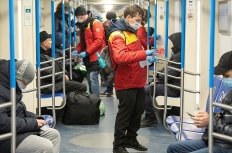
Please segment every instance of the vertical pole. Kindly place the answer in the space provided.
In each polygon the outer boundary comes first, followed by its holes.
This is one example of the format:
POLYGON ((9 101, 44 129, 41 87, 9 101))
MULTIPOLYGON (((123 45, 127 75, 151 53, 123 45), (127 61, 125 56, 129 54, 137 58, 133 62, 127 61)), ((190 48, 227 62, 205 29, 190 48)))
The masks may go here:
POLYGON ((69 16, 68 20, 69 24, 69 53, 70 57, 69 55, 70 72, 69 75, 70 73, 70 78, 72 81, 72 59, 71 54, 72 48, 71 50, 73 40, 72 42, 72 36, 71 21, 71 11, 70 0, 69 2, 69 16))
POLYGON ((76 25, 75 27, 76 22, 75 11, 76 4, 75 0, 73 1, 73 5, 74 19, 74 26, 73 24, 74 28, 74 45, 76 48, 77 43, 76 42, 76 25))
POLYGON ((167 78, 168 80, 167 74, 167 70, 168 54, 168 41, 169 25, 169 0, 166 0, 166 17, 165 32, 165 76, 164 87, 165 85, 164 92, 165 93, 164 96, 165 96, 164 101, 164 108, 163 123, 163 124, 166 129, 166 123, 167 107, 167 78))
POLYGON ((52 85, 53 83, 52 90, 52 109, 54 121, 53 126, 54 128, 56 124, 56 119, 55 104, 55 57, 56 59, 55 50, 55 24, 54 9, 54 0, 52 0, 51 3, 51 15, 52 19, 51 17, 52 27, 52 85))
POLYGON ((208 144, 209 148, 209 153, 213 153, 213 134, 212 136, 213 130, 213 92, 214 80, 213 82, 214 74, 214 53, 215 45, 214 47, 215 39, 215 0, 210 0, 210 34, 210 51, 209 58, 210 56, 209 65, 209 94, 210 98, 209 117, 209 130, 208 132, 209 140, 208 144))
MULTIPOLYGON (((147 10, 147 49, 151 48, 150 47, 149 42, 149 38, 150 28, 149 30, 150 24, 150 0, 147 1, 148 6, 146 7, 148 7, 147 10)), ((147 85, 149 85, 149 65, 147 65, 147 85)))
POLYGON ((62 45, 63 55, 63 90, 64 100, 66 100, 66 96, 65 89, 66 91, 65 86, 65 81, 66 83, 65 78, 65 64, 66 60, 65 55, 66 57, 66 52, 65 47, 66 49, 65 42, 65 36, 66 38, 65 33, 65 10, 64 6, 65 0, 62 0, 62 41, 63 47, 62 45))
POLYGON ((178 141, 181 141, 182 134, 183 122, 184 100, 184 75, 185 59, 185 41, 186 25, 186 0, 182 0, 182 10, 181 8, 182 14, 181 12, 182 16, 182 19, 181 17, 182 22, 180 23, 182 23, 181 30, 181 82, 180 99, 180 119, 179 130, 179 134, 178 141))
POLYGON ((154 49, 156 52, 157 44, 156 40, 157 34, 157 0, 154 0, 154 5, 155 3, 154 8, 154 49))
POLYGON ((38 115, 41 115, 41 92, 40 85, 41 87, 40 74, 40 0, 35 0, 35 11, 36 27, 36 61, 37 77, 37 101, 38 115))
POLYGON ((15 54, 14 29, 14 0, 9 0, 9 18, 10 16, 9 22, 10 28, 9 32, 10 38, 10 77, 11 95, 11 103, 12 101, 11 110, 11 130, 12 134, 11 145, 11 153, 15 153, 16 147, 16 80, 15 63, 15 54))

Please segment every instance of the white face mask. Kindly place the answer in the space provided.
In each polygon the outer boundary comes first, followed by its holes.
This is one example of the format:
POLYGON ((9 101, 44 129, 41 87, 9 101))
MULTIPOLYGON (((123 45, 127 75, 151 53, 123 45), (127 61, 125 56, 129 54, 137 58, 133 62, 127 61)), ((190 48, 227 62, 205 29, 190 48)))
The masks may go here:
POLYGON ((22 82, 17 80, 18 87, 22 90, 24 90, 27 86, 22 82))
POLYGON ((136 23, 130 24, 130 25, 133 29, 137 31, 142 25, 138 22, 134 22, 136 23))
POLYGON ((79 18, 77 18, 77 22, 79 23, 83 23, 85 21, 83 19, 79 18))

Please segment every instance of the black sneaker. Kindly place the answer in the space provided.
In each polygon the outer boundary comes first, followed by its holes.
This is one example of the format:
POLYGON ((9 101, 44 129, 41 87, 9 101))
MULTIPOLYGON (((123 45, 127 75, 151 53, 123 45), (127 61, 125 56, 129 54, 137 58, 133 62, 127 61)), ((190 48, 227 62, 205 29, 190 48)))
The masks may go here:
POLYGON ((141 120, 140 126, 141 128, 150 127, 154 127, 155 122, 155 118, 146 118, 145 116, 145 118, 141 120))
POLYGON ((102 96, 110 97, 114 94, 106 91, 102 92, 104 93, 100 93, 100 96, 102 96))
POLYGON ((138 139, 134 139, 128 140, 129 139, 125 140, 124 145, 126 148, 130 148, 140 151, 146 151, 149 149, 139 143, 137 140, 138 139))
POLYGON ((113 153, 129 153, 124 146, 118 145, 117 145, 113 147, 113 153))

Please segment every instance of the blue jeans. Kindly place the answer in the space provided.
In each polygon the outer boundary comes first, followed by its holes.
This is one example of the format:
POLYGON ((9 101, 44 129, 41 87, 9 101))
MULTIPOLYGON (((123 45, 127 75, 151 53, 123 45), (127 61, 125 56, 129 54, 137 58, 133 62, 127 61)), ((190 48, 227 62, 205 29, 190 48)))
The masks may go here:
POLYGON ((99 72, 97 71, 92 71, 88 73, 87 72, 87 76, 89 87, 89 92, 97 95, 98 97, 99 95, 99 81, 98 76, 99 72))
MULTIPOLYGON (((208 148, 204 141, 200 140, 185 140, 187 141, 177 142, 169 145, 167 149, 167 153, 208 153, 208 148)), ((219 146, 215 146, 215 144, 213 148, 213 153, 231 153, 231 151, 219 146)))

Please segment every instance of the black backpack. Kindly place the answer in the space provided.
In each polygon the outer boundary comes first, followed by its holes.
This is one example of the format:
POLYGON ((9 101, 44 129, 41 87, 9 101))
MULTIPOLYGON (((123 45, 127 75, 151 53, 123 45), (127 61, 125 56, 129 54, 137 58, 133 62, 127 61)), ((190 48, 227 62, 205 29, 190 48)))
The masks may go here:
POLYGON ((99 122, 100 116, 100 112, 99 107, 101 100, 98 96, 84 92, 80 93, 76 92, 72 91, 74 92, 69 92, 67 95, 67 103, 65 109, 63 121, 64 124, 69 125, 89 125, 98 124, 99 122))

